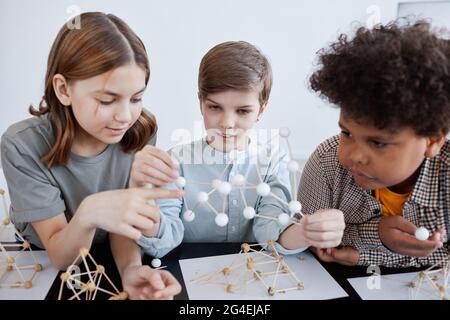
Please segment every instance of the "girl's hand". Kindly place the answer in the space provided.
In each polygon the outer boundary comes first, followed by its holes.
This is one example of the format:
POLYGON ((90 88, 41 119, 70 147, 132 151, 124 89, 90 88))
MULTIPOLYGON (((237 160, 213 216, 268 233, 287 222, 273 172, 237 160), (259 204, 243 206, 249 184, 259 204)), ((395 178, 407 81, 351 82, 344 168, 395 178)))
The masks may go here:
POLYGON ((345 226, 343 213, 339 210, 335 209, 322 209, 311 215, 305 215, 301 218, 299 226, 299 235, 303 238, 303 242, 308 246, 313 246, 319 248, 332 248, 338 246, 341 242, 345 226))
POLYGON ((129 188, 142 187, 147 184, 151 184, 159 186, 167 184, 176 180, 179 175, 178 168, 179 164, 175 160, 171 158, 169 154, 151 145, 146 145, 143 149, 137 152, 132 165, 129 183, 129 188))
POLYGON ((123 288, 128 294, 129 299, 134 300, 146 300, 151 299, 170 300, 181 291, 181 286, 174 276, 166 270, 156 270, 152 269, 148 266, 129 266, 124 271, 122 278, 123 288))
POLYGON ((101 228, 108 232, 119 234, 135 240, 139 239, 142 234, 142 230, 151 230, 160 219, 159 212, 159 208, 154 205, 148 204, 148 201, 160 198, 177 198, 182 195, 182 191, 176 189, 174 190, 161 189, 157 188, 153 189, 133 188, 134 189, 115 190, 102 192, 91 195, 85 198, 80 205, 76 213, 81 223, 88 228, 101 228))
POLYGON ((158 206, 156 204, 154 200, 150 200, 146 202, 151 208, 152 212, 154 213, 152 218, 150 218, 152 225, 151 227, 147 229, 143 228, 139 228, 139 229, 144 236, 149 237, 156 237, 159 231, 160 225, 160 210, 158 206))

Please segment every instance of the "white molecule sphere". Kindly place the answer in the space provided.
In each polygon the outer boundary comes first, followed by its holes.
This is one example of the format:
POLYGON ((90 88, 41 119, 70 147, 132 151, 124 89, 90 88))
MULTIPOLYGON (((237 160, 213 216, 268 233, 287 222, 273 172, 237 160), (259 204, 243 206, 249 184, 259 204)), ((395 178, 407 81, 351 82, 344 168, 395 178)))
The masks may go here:
POLYGON ((426 240, 428 239, 430 235, 428 230, 424 227, 420 227, 416 229, 415 234, 416 239, 421 240, 426 240))
POLYGON ((222 181, 218 179, 214 179, 212 182, 212 187, 215 189, 219 189, 222 183, 222 181))
POLYGON ((183 219, 184 221, 189 222, 193 221, 195 218, 195 213, 191 210, 186 210, 183 214, 183 219))
POLYGON ((159 268, 161 265, 161 260, 157 258, 154 258, 151 262, 151 266, 154 268, 159 268))
POLYGON ((279 135, 284 138, 286 138, 290 136, 290 129, 286 127, 283 127, 279 129, 279 135))
POLYGON ((215 220, 216 225, 222 227, 228 224, 229 219, 227 215, 224 213, 220 213, 216 215, 215 220))
POLYGON ((228 195, 231 191, 232 186, 231 185, 229 182, 225 182, 225 181, 221 183, 218 189, 218 190, 221 194, 228 195))
POLYGON ((285 213, 283 213, 278 216, 278 222, 280 225, 285 226, 289 223, 290 219, 289 215, 285 213))
POLYGON ((302 207, 299 201, 290 201, 288 205, 291 213, 297 213, 301 212, 302 207))
POLYGON ((201 203, 203 203, 207 202, 209 197, 207 193, 205 192, 199 192, 197 195, 197 201, 201 203))
POLYGON ((175 183, 179 188, 183 188, 186 184, 186 180, 185 178, 180 176, 180 177, 177 178, 175 182, 175 183))
POLYGON ((246 207, 243 212, 243 214, 245 218, 251 220, 249 219, 253 219, 256 213, 253 207, 246 207))
POLYGON ((293 173, 298 171, 299 170, 299 166, 298 162, 294 160, 290 160, 288 163, 287 167, 289 172, 293 173))
POLYGON ((240 174, 236 174, 231 180, 232 185, 237 186, 241 186, 245 184, 246 180, 244 176, 240 174))
POLYGON ((269 195, 271 190, 269 185, 266 183, 260 183, 259 185, 258 183, 256 190, 259 196, 265 196, 269 195))

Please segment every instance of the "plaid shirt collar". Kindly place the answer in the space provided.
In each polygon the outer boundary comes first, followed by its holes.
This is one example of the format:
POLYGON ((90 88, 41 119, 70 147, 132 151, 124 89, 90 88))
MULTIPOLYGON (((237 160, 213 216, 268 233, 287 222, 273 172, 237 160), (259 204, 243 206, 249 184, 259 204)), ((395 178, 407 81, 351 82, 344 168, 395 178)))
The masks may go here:
POLYGON ((447 140, 439 154, 432 158, 426 158, 423 163, 418 179, 416 183, 410 199, 418 204, 422 206, 434 208, 439 207, 439 172, 442 165, 448 167, 450 164, 450 142, 447 140))

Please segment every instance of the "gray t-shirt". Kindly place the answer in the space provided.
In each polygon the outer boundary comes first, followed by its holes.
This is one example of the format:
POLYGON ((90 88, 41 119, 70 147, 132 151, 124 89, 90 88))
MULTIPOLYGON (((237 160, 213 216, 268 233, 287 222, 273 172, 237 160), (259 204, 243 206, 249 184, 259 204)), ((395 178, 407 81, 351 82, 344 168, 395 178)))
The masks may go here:
MULTIPOLYGON (((84 157, 71 154, 67 165, 48 168, 40 159, 42 155, 46 154, 54 143, 54 138, 52 126, 47 114, 40 117, 35 117, 24 120, 10 126, 1 138, 1 160, 10 195, 11 202, 10 213, 11 219, 18 230, 28 240, 39 247, 43 247, 30 222, 48 219, 56 216, 64 212, 69 221, 84 198, 92 194, 107 190, 122 189, 127 187, 134 154, 123 152, 120 144, 109 145, 102 153, 93 157, 84 157)), ((105 230, 97 229, 94 240, 96 243, 105 241, 106 235, 105 230)), ((155 145, 156 132, 148 143, 155 145)))

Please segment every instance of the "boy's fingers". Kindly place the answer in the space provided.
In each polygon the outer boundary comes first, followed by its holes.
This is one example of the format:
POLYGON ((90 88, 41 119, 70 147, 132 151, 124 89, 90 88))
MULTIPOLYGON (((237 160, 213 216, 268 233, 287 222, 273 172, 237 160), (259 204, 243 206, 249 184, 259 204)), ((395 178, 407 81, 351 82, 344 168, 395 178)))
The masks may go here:
POLYGON ((405 255, 407 255, 419 257, 426 256, 438 248, 442 246, 442 242, 434 240, 418 240, 413 236, 402 234, 398 234, 396 242, 398 247, 398 253, 405 255))
POLYGON ((321 249, 328 248, 333 248, 339 245, 340 244, 340 240, 330 241, 318 241, 310 240, 309 243, 313 246, 321 249))
POLYGON ((325 223, 330 224, 334 224, 337 226, 341 226, 345 228, 345 222, 343 217, 340 217, 336 215, 318 215, 314 214, 312 215, 307 215, 308 219, 305 221, 305 225, 311 226, 311 227, 316 225, 319 224, 319 225, 325 223))
POLYGON ((312 231, 325 231, 344 230, 345 228, 345 224, 344 222, 331 220, 321 221, 311 222, 311 220, 309 220, 309 222, 305 224, 305 230, 312 231))
POLYGON ((391 227, 394 228, 413 236, 415 235, 415 232, 417 228, 414 224, 407 220, 403 218, 401 219, 396 220, 395 225, 391 227))
POLYGON ((333 256, 328 254, 326 249, 322 249, 315 247, 310 247, 310 250, 314 252, 321 261, 328 262, 334 262, 334 260, 333 256))
POLYGON ((323 241, 340 240, 342 236, 342 232, 336 231, 311 231, 307 230, 309 231, 304 231, 304 237, 308 239, 308 240, 319 241, 323 241))
POLYGON ((436 232, 430 236, 429 239, 429 240, 436 241, 441 241, 441 238, 442 236, 440 232, 436 232))

